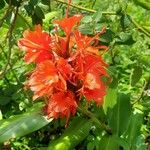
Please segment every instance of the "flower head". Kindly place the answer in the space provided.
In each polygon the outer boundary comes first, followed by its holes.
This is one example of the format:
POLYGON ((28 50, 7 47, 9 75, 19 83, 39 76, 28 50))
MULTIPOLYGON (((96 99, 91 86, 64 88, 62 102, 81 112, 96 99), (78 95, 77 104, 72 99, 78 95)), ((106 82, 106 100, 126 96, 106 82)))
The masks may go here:
POLYGON ((99 49, 107 49, 107 47, 100 44, 98 39, 100 35, 104 33, 106 29, 104 28, 98 33, 94 36, 83 35, 77 28, 82 16, 76 15, 75 16, 55 21, 54 23, 59 25, 63 29, 65 33, 64 37, 59 36, 59 33, 49 35, 48 33, 42 31, 41 26, 39 25, 35 27, 35 31, 31 31, 27 30, 23 33, 23 38, 18 41, 19 48, 25 51, 25 61, 28 63, 35 63, 37 67, 33 71, 28 81, 28 85, 34 94, 33 98, 34 100, 40 97, 46 98, 46 105, 44 108, 45 113, 47 114, 48 118, 62 118, 66 117, 68 122, 70 116, 75 114, 78 106, 77 102, 84 97, 86 98, 87 102, 95 101, 98 105, 102 105, 106 90, 107 85, 101 80, 103 76, 109 77, 106 70, 107 65, 99 54, 99 49))

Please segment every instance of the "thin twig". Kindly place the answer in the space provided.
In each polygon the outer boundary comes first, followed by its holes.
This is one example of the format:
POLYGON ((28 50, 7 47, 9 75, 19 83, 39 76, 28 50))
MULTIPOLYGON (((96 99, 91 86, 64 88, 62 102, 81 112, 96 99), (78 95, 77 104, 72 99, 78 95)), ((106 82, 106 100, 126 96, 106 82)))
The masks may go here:
POLYGON ((148 32, 135 21, 131 16, 127 15, 129 19, 134 25, 136 28, 137 26, 137 30, 138 29, 142 32, 149 37, 150 37, 150 33, 148 32))
POLYGON ((146 82, 145 82, 143 87, 141 91, 141 93, 138 99, 132 103, 132 105, 136 104, 138 102, 143 98, 145 90, 147 90, 148 86, 149 88, 150 82, 150 76, 146 82))
POLYGON ((13 46, 12 43, 12 33, 15 26, 16 21, 19 8, 20 7, 16 7, 15 15, 11 25, 5 39, 9 38, 8 39, 9 49, 8 53, 7 62, 4 68, 2 73, 0 74, 0 78, 1 78, 5 75, 5 71, 6 72, 11 60, 11 50, 13 46))

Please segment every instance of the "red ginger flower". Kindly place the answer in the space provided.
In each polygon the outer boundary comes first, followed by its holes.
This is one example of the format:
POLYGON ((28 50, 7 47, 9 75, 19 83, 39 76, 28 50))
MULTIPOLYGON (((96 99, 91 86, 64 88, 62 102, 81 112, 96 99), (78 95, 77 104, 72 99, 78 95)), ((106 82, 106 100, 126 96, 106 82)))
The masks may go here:
POLYGON ((34 95, 33 98, 34 100, 39 97, 46 95, 51 95, 53 92, 54 85, 58 83, 59 82, 59 78, 58 75, 57 70, 53 62, 49 60, 45 60, 47 61, 41 62, 41 63, 37 65, 37 67, 34 71, 30 77, 29 82, 28 80, 28 85, 29 85, 32 91, 34 91, 34 95))
POLYGON ((107 66, 99 55, 99 49, 107 49, 107 47, 99 45, 98 36, 105 32, 105 28, 94 37, 90 37, 86 35, 82 35, 77 29, 73 29, 75 25, 80 22, 82 16, 74 16, 72 17, 66 18, 59 21, 55 21, 64 31, 66 33, 66 37, 59 37, 58 35, 50 36, 46 33, 42 31, 39 25, 35 27, 35 31, 25 31, 23 35, 25 37, 19 40, 18 45, 20 48, 26 52, 25 57, 25 61, 28 63, 33 62, 37 64, 36 68, 33 72, 29 79, 28 84, 34 93, 33 99, 36 99, 40 97, 44 97, 48 98, 48 102, 45 107, 45 111, 49 118, 53 117, 54 118, 63 117, 67 117, 67 122, 71 114, 74 115, 76 111, 77 107, 77 99, 83 96, 86 97, 87 101, 90 102, 93 100, 99 105, 101 105, 105 94, 106 89, 106 85, 102 82, 101 77, 105 76, 109 77, 107 73, 105 68, 107 66))
POLYGON ((35 31, 31 31, 27 30, 23 33, 23 38, 18 41, 18 44, 19 48, 26 52, 25 57, 26 58, 24 58, 27 63, 36 62, 34 63, 39 63, 45 60, 48 60, 52 58, 51 48, 50 43, 51 45, 51 37, 46 32, 42 32, 41 26, 40 25, 36 25, 38 26, 35 26, 35 31))
POLYGON ((77 105, 75 98, 75 96, 72 92, 68 90, 69 91, 62 92, 58 92, 52 95, 52 96, 49 100, 47 106, 46 105, 45 110, 49 118, 55 117, 53 118, 57 119, 59 117, 64 118, 62 117, 66 117, 68 122, 68 118, 69 119, 71 114, 74 115, 76 113, 77 105))
MULTIPOLYGON (((80 70, 84 73, 78 75, 79 80, 82 80, 83 82, 82 88, 79 91, 80 95, 81 95, 85 96, 88 101, 90 101, 94 100, 98 105, 102 104, 102 100, 105 94, 106 88, 106 86, 101 79, 103 76, 107 76, 108 78, 108 75, 104 67, 104 66, 106 67, 107 66, 99 56, 87 54, 83 56, 82 61, 79 62, 82 64, 78 65, 80 64, 77 65, 82 67, 77 69, 80 70)), ((81 59, 80 57, 77 58, 81 59)))
POLYGON ((56 24, 57 24, 65 31, 66 35, 70 35, 71 32, 74 26, 78 23, 79 23, 82 17, 81 15, 77 15, 67 18, 65 18, 61 20, 57 20, 53 22, 56 24))

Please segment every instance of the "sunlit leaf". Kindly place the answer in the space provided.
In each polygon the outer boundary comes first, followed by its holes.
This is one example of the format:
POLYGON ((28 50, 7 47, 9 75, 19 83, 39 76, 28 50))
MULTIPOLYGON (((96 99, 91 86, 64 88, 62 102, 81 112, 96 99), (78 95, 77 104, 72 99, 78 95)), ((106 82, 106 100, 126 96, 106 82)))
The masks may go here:
POLYGON ((61 137, 56 140, 52 141, 49 145, 48 150, 70 150, 72 149, 83 140, 85 139, 85 138, 88 134, 92 125, 92 123, 90 121, 80 117, 78 117, 74 119, 71 124, 65 131, 61 136, 61 137))
MULTIPOLYGON (((45 116, 44 117, 41 111, 42 110, 37 110, 36 108, 31 108, 29 111, 29 112, 24 113, 20 115, 16 115, 8 119, 4 119, 0 121, 0 143, 7 141, 13 138, 20 137, 33 132, 43 127, 52 121, 54 119, 51 119, 47 120, 45 116), (35 110, 35 111, 32 110, 36 109, 35 110)), ((38 108, 39 109, 39 105, 38 108)))
POLYGON ((127 129, 131 113, 131 112, 130 95, 125 94, 122 93, 118 94, 117 104, 112 108, 114 109, 110 109, 108 113, 108 119, 109 125, 112 129, 112 132, 117 135, 120 135, 127 129))
POLYGON ((134 114, 132 114, 131 117, 128 128, 127 129, 124 135, 124 137, 126 137, 128 142, 130 146, 130 150, 135 150, 136 146, 137 138, 138 140, 138 135, 142 134, 141 133, 140 130, 142 123, 143 119, 143 115, 138 113, 134 114))

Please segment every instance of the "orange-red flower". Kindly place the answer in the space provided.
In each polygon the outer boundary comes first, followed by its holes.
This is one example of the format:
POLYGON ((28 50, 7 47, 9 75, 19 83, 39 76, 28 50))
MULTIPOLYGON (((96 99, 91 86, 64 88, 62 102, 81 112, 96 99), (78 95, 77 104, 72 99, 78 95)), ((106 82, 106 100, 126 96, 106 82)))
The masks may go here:
POLYGON ((55 66, 53 62, 49 60, 45 60, 47 61, 41 62, 41 63, 37 65, 37 67, 34 71, 30 77, 29 82, 28 80, 28 85, 29 85, 31 89, 34 93, 33 99, 35 100, 37 98, 41 97, 45 95, 51 95, 53 93, 53 89, 55 84, 58 83, 59 79, 59 78, 56 67, 55 66))
POLYGON ((74 26, 78 23, 79 23, 82 17, 81 15, 77 15, 67 18, 65 18, 61 20, 55 20, 54 23, 57 24, 65 31, 66 35, 69 35, 71 32, 74 26))
POLYGON ((62 118, 66 117, 68 122, 68 118, 69 119, 71 114, 74 115, 76 113, 77 105, 75 98, 75 96, 72 92, 68 90, 69 91, 64 92, 60 92, 53 94, 51 98, 48 101, 48 103, 46 107, 45 106, 45 111, 49 118, 53 118, 57 119, 58 117, 62 118))
POLYGON ((59 25, 63 29, 65 33, 65 37, 60 37, 58 33, 50 36, 46 32, 42 32, 41 26, 39 25, 35 27, 35 31, 30 31, 28 30, 23 33, 23 38, 18 41, 18 45, 21 49, 25 51, 25 60, 28 64, 32 62, 36 64, 36 67, 29 78, 28 85, 34 93, 33 100, 43 96, 47 102, 45 108, 46 115, 50 118, 61 118, 66 117, 68 122, 70 115, 74 115, 76 113, 77 105, 77 101, 83 97, 85 97, 88 102, 95 101, 99 105, 101 105, 106 91, 106 84, 102 81, 102 77, 110 77, 107 73, 106 69, 108 65, 104 62, 102 58, 99 54, 99 49, 107 49, 107 46, 100 45, 99 40, 99 36, 105 32, 105 28, 94 36, 90 36, 84 35, 74 26, 79 24, 82 17, 78 15, 76 16, 70 17, 60 20, 55 21, 54 23, 59 25))
POLYGON ((19 48, 26 52, 25 57, 26 58, 24 58, 27 63, 35 62, 36 63, 42 62, 42 61, 51 59, 52 57, 51 48, 50 43, 51 45, 51 38, 48 33, 44 32, 43 33, 40 25, 36 25, 38 26, 35 26, 35 31, 31 31, 27 30, 23 33, 23 38, 18 41, 18 44, 19 48))

